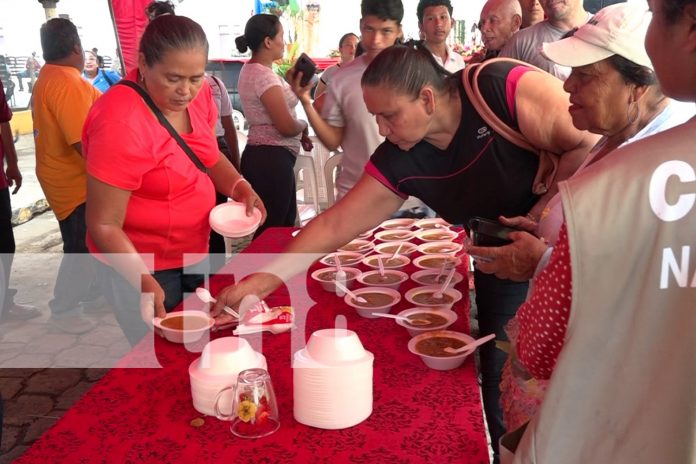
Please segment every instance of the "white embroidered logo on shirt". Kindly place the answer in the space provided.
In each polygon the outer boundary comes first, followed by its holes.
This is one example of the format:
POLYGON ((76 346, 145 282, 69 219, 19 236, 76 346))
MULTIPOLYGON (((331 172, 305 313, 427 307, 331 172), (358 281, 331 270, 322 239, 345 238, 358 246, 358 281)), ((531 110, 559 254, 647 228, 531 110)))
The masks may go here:
POLYGON ((478 136, 477 135, 477 140, 479 140, 484 137, 489 136, 490 134, 489 128, 487 126, 483 126, 477 130, 478 136))

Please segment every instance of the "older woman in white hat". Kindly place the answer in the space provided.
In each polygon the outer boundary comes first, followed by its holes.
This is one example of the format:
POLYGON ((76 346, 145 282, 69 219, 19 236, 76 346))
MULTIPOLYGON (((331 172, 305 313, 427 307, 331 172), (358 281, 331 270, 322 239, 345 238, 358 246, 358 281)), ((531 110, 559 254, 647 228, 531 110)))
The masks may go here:
MULTIPOLYGON (((646 33, 651 17, 645 5, 622 3, 603 8, 585 25, 563 40, 543 44, 543 53, 554 62, 573 68, 563 87, 570 93, 570 113, 575 127, 603 135, 577 172, 609 155, 619 147, 685 122, 696 113, 694 105, 671 101, 662 93, 644 46, 646 33)), ((534 413, 543 395, 545 381, 549 379, 564 343, 569 311, 562 310, 567 301, 559 296, 556 310, 538 312, 539 297, 533 294, 520 309, 508 327, 515 349, 515 365, 504 374, 501 387, 508 431, 521 425, 534 413)), ((501 218, 502 222, 527 230, 510 234, 513 244, 495 248, 470 247, 471 255, 487 257, 491 262, 477 262, 478 269, 505 279, 527 280, 544 267, 563 221, 560 195, 556 195, 548 204, 538 223, 530 218, 501 218)))
MULTIPOLYGON (((545 294, 572 300, 572 316, 568 321, 566 338, 541 408, 525 430, 519 442, 502 440, 514 447, 514 464, 558 463, 571 464, 602 463, 695 463, 696 409, 696 337, 695 286, 692 250, 696 229, 696 117, 682 124, 621 148, 588 168, 583 174, 561 184, 565 220, 548 267, 536 278, 535 298, 545 294), (558 283, 554 274, 559 270, 568 275, 558 283)), ((696 100, 696 0, 649 0, 653 16, 644 42, 665 95, 689 102, 696 100)), ((570 306, 560 307, 546 306, 555 311, 570 311, 570 306)))
MULTIPOLYGON (((572 71, 563 88, 570 93, 570 112, 574 126, 603 136, 578 170, 579 172, 619 147, 685 122, 695 113, 695 105, 676 102, 665 97, 656 78, 651 61, 645 50, 644 42, 651 15, 644 3, 621 3, 601 9, 589 22, 559 41, 543 44, 542 54, 560 65, 572 67, 572 71)), ((519 217, 511 218, 499 218, 502 222, 530 232, 511 233, 512 244, 504 247, 493 248, 471 247, 471 254, 488 258, 492 261, 476 263, 479 270, 501 277, 525 282, 543 267, 544 257, 550 254, 549 246, 555 243, 563 217, 559 198, 557 194, 548 204, 540 218, 519 217)))

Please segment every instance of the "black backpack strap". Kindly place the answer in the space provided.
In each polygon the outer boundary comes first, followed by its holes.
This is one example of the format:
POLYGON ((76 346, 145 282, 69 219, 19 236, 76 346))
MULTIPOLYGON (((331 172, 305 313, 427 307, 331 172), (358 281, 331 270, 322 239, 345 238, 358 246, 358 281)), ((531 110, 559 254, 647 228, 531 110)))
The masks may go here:
POLYGON ((169 122, 159 108, 155 104, 151 97, 139 86, 135 82, 123 79, 114 85, 123 85, 131 88, 139 94, 150 108, 156 116, 161 125, 165 128, 176 141, 190 159, 199 170, 208 175, 208 170, 206 167, 193 151, 169 122))

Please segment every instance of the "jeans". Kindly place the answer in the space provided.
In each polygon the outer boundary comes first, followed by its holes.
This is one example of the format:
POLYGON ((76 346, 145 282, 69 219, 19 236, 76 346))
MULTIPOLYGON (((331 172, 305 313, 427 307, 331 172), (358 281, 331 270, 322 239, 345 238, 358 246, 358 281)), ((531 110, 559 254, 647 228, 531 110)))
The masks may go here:
MULTIPOLYGON (((507 323, 516 313, 520 305, 525 301, 528 288, 528 282, 517 282, 499 279, 492 275, 485 274, 475 270, 474 274, 476 293, 476 301, 480 334, 484 336, 494 332, 497 340, 508 340, 504 329, 507 323)), ((500 382, 502 369, 507 357, 506 353, 499 350, 494 344, 486 343, 480 349, 480 353, 482 385, 482 394, 487 423, 491 437, 493 450, 496 458, 498 454, 498 441, 505 431, 500 403, 500 382)))
POLYGON ((16 75, 18 82, 19 86, 19 90, 22 91, 24 90, 23 79, 25 78, 29 78, 33 79, 30 81, 29 91, 33 90, 32 89, 33 80, 37 77, 38 73, 35 71, 30 72, 29 70, 23 70, 25 71, 18 72, 16 75))
POLYGON ((95 276, 95 270, 96 260, 89 254, 86 244, 86 222, 85 218, 86 204, 82 203, 72 211, 70 215, 59 222, 60 231, 63 242, 63 254, 54 288, 54 298, 48 302, 53 316, 58 316, 80 308, 80 302, 91 298, 98 281, 95 276))
MULTIPOLYGON (((149 329, 142 318, 140 310, 140 290, 135 288, 120 274, 109 266, 101 262, 97 262, 97 269, 105 299, 112 307, 116 318, 130 344, 134 346, 148 333, 149 329)), ((204 277, 208 272, 208 262, 205 260, 191 267, 156 271, 152 274, 164 291, 165 296, 164 305, 167 312, 173 311, 183 300, 185 293, 191 293, 204 282, 204 277)))

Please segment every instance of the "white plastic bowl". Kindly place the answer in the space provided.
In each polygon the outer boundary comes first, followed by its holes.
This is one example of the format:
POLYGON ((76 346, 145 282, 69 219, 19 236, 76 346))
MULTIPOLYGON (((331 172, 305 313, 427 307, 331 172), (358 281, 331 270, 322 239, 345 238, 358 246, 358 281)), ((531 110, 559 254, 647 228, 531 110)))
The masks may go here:
POLYGON ((431 270, 434 269, 439 271, 445 263, 449 266, 453 265, 456 266, 461 263, 461 258, 446 254, 434 254, 432 255, 425 255, 418 257, 413 260, 413 264, 420 269, 427 269, 431 270))
POLYGON ((458 233, 450 230, 444 229, 425 229, 427 230, 422 230, 415 233, 415 237, 425 242, 444 241, 451 241, 455 239, 458 235, 458 233))
POLYGON ((452 305, 461 300, 463 296, 461 292, 451 287, 448 288, 444 291, 442 300, 432 299, 432 301, 426 298, 432 297, 432 294, 440 290, 441 285, 435 285, 431 286, 413 287, 405 293, 404 298, 410 303, 416 306, 441 307, 451 308, 452 305))
POLYGON ((408 274, 397 270, 385 269, 384 274, 384 279, 381 279, 379 270, 369 271, 361 274, 356 280, 363 285, 370 286, 391 288, 397 290, 404 281, 408 280, 408 274))
POLYGON ((395 218, 397 219, 392 219, 384 221, 379 225, 383 229, 407 229, 413 226, 415 219, 411 218, 395 218))
POLYGON ((383 265, 385 269, 400 269, 406 266, 411 262, 409 258, 403 255, 399 255, 392 257, 392 255, 388 255, 371 255, 366 257, 361 261, 364 265, 373 269, 379 269, 379 260, 381 257, 383 265))
POLYGON ((409 230, 403 229, 390 229, 388 230, 384 230, 376 233, 375 236, 377 239, 385 242, 394 241, 405 241, 410 239, 414 236, 414 232, 409 230))
POLYGON ((216 232, 225 237, 236 238, 247 236, 255 232, 260 224, 262 213, 255 207, 251 216, 246 216, 246 206, 242 203, 231 201, 213 207, 209 214, 209 222, 212 229, 216 232))
POLYGON ((371 251, 374 245, 373 242, 367 240, 361 239, 356 239, 338 248, 339 251, 344 251, 364 253, 371 251))
MULTIPOLYGON (((336 267, 329 267, 327 268, 322 268, 314 271, 311 275, 312 279, 320 283, 321 287, 328 292, 336 292, 335 279, 325 280, 320 277, 327 272, 336 273, 336 267)), ((352 288, 357 278, 361 275, 361 271, 359 269, 350 267, 342 267, 342 269, 346 274, 346 279, 345 284, 349 289, 352 288)))
POLYGON ((400 245, 399 254, 402 255, 409 255, 416 251, 418 247, 414 244, 410 242, 404 241, 388 241, 374 246, 374 250, 378 253, 392 255, 400 245))
MULTIPOLYGON (((415 272, 410 276, 411 280, 423 286, 434 285, 442 285, 447 277, 448 271, 443 272, 441 273, 439 269, 424 269, 415 272), (440 281, 435 280, 438 275, 440 275, 440 281)), ((454 286, 463 281, 464 277, 461 273, 455 271, 451 281, 451 285, 454 286)))
POLYGON ((458 252, 463 248, 462 244, 454 242, 446 241, 437 241, 433 242, 427 242, 422 244, 417 247, 418 251, 423 254, 454 254, 458 252))
POLYGON ((194 343, 201 339, 205 333, 211 329, 215 322, 209 315, 201 311, 195 310, 186 310, 182 311, 178 311, 167 314, 164 318, 153 318, 153 325, 161 331, 165 339, 174 343, 184 343, 182 344, 194 343), (163 324, 163 321, 174 319, 184 317, 184 325, 183 329, 170 328, 163 324), (193 324, 188 324, 189 320, 193 324))
POLYGON ((371 228, 358 235, 356 238, 361 239, 368 239, 371 237, 375 230, 375 228, 371 228))
POLYGON ((250 345, 247 340, 239 337, 223 337, 211 341, 205 345, 202 351, 199 364, 198 363, 197 368, 207 375, 224 375, 232 370, 241 371, 252 365, 257 360, 257 354, 250 345))
POLYGON ((342 266, 350 266, 358 263, 364 258, 363 254, 355 252, 343 251, 328 254, 319 260, 319 262, 325 265, 330 266, 335 266, 335 260, 336 258, 340 259, 342 266))
POLYGON ((426 218, 418 220, 413 225, 418 228, 423 230, 436 229, 444 229, 451 226, 448 222, 441 218, 426 218))
POLYGON ((354 308, 359 315, 366 318, 377 318, 371 313, 386 313, 390 312, 391 308, 399 303, 401 299, 401 294, 397 291, 389 288, 379 287, 366 287, 354 291, 353 293, 357 296, 374 293, 386 295, 391 298, 388 303, 368 307, 353 301, 353 300, 349 295, 345 295, 344 299, 345 303, 354 308))
POLYGON ((413 307, 399 312, 397 315, 407 317, 416 314, 426 313, 439 315, 445 318, 447 321, 441 324, 422 325, 411 325, 402 320, 396 320, 397 324, 405 328, 412 337, 427 332, 445 329, 454 323, 458 319, 458 315, 450 309, 439 307, 434 308, 432 307, 413 307))
POLYGON ((449 370, 454 369, 462 365, 469 354, 469 351, 455 355, 443 356, 434 356, 423 354, 416 349, 417 344, 422 341, 430 338, 441 337, 454 338, 460 340, 463 344, 467 344, 473 342, 474 338, 464 333, 446 330, 439 330, 424 333, 416 336, 411 339, 408 344, 408 348, 410 352, 419 356, 428 367, 437 370, 449 370))
POLYGON ((326 364, 333 364, 353 361, 364 358, 366 352, 357 334, 350 330, 335 328, 318 330, 312 333, 307 343, 306 348, 308 354, 314 360, 326 364))

